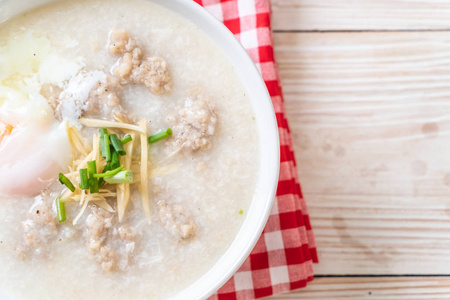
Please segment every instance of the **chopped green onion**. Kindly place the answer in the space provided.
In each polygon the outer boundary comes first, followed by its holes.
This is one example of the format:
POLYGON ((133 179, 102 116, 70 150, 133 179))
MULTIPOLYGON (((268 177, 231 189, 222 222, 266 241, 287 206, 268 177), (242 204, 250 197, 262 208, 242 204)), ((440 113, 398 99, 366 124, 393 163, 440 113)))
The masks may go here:
POLYGON ((120 166, 120 161, 118 152, 113 149, 112 152, 111 169, 114 169, 120 166))
POLYGON ((90 161, 87 163, 88 167, 89 179, 90 192, 93 193, 98 193, 99 191, 99 185, 98 181, 94 176, 97 171, 96 165, 96 161, 94 160, 95 161, 90 161))
POLYGON ((90 192, 91 194, 96 193, 100 192, 99 191, 99 183, 97 179, 95 178, 89 178, 90 186, 90 192))
POLYGON ((171 128, 168 128, 155 134, 149 137, 148 138, 148 143, 150 144, 158 141, 168 137, 172 135, 172 131, 171 128))
POLYGON ((65 204, 61 199, 61 197, 58 197, 56 200, 56 204, 57 212, 59 223, 61 223, 65 221, 66 219, 65 204))
MULTIPOLYGON (((102 172, 103 173, 104 173, 111 170, 112 169, 111 167, 111 163, 107 163, 102 172)), ((105 184, 104 178, 99 178, 98 183, 99 181, 99 188, 102 188, 105 184)))
POLYGON ((121 142, 116 134, 112 134, 108 136, 110 137, 109 138, 113 147, 119 155, 123 156, 126 155, 126 152, 123 147, 121 142))
POLYGON ((59 173, 59 181, 64 185, 72 192, 76 191, 75 190, 75 188, 71 181, 63 174, 61 173, 59 173))
POLYGON ((87 169, 81 169, 79 170, 80 176, 80 187, 82 190, 86 190, 90 188, 88 177, 88 173, 87 169))
POLYGON ((128 134, 121 139, 120 140, 121 144, 124 145, 129 142, 132 141, 132 137, 128 134))
POLYGON ((110 177, 115 175, 121 171, 124 167, 122 164, 121 166, 113 170, 108 171, 100 174, 94 174, 94 176, 95 178, 110 177))
POLYGON ((110 184, 114 184, 131 183, 133 182, 133 175, 131 170, 124 170, 111 177, 108 177, 104 178, 105 181, 110 184))
POLYGON ((107 129, 103 128, 99 130, 100 134, 100 146, 103 159, 104 158, 106 158, 106 161, 109 162, 111 161, 111 154, 109 144, 109 135, 107 129))
POLYGON ((87 164, 89 176, 89 178, 93 178, 93 176, 96 172, 97 174, 96 161, 94 160, 92 161, 88 161, 87 164))

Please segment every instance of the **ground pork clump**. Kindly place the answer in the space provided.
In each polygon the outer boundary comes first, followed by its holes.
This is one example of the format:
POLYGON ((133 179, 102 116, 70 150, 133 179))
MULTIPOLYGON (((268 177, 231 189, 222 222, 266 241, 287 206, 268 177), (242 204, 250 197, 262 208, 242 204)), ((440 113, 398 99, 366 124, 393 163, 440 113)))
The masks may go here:
POLYGON ((50 84, 43 85, 40 92, 45 98, 54 111, 54 115, 59 121, 65 117, 72 118, 76 117, 111 118, 117 115, 125 116, 127 113, 120 103, 120 99, 119 94, 122 89, 120 79, 114 76, 107 75, 100 71, 92 71, 88 72, 80 72, 67 83, 64 89, 50 84))
POLYGON ((61 92, 61 88, 58 87, 58 86, 47 83, 41 86, 40 94, 45 97, 47 101, 54 111, 56 110, 58 106, 60 101, 59 96, 61 92))
POLYGON ((43 191, 42 194, 35 198, 35 203, 32 208, 27 219, 23 222, 24 242, 23 246, 18 247, 18 252, 24 259, 30 251, 38 255, 46 255, 47 246, 57 233, 57 217, 55 212, 53 211, 50 200, 50 195, 47 191, 43 191))
POLYGON ((159 201, 157 205, 159 209, 159 217, 163 226, 168 230, 175 236, 181 239, 187 239, 195 235, 195 228, 194 224, 192 220, 185 212, 182 206, 178 204, 168 204, 164 201, 159 201))
POLYGON ((135 233, 125 225, 119 226, 116 215, 94 205, 91 205, 91 212, 86 220, 87 227, 85 235, 86 235, 86 244, 89 251, 94 257, 97 262, 101 264, 101 266, 104 271, 111 272, 119 269, 124 270, 128 265, 134 250, 135 240, 135 233))
POLYGON ((205 150, 211 147, 211 138, 216 130, 217 118, 215 106, 210 102, 206 95, 202 92, 200 88, 197 88, 190 91, 183 107, 174 115, 170 115, 167 120, 172 127, 174 138, 173 144, 176 149, 185 148, 193 150, 205 150))
POLYGON ((113 30, 111 33, 110 39, 111 41, 109 47, 110 52, 117 55, 123 55, 123 54, 132 52, 134 49, 138 47, 138 46, 135 40, 129 36, 128 32, 127 32, 123 30, 113 30))
POLYGON ((122 79, 126 83, 131 82, 144 84, 155 94, 162 94, 170 92, 172 89, 172 84, 168 68, 167 62, 159 57, 150 57, 146 59, 143 58, 143 50, 132 37, 129 36, 128 32, 121 30, 113 30, 111 33, 109 47, 110 52, 121 57, 113 71, 115 75, 122 79))
MULTIPOLYGON (((88 251, 99 264, 104 271, 109 272, 120 270, 125 270, 131 263, 135 248, 136 234, 134 230, 125 224, 119 224, 117 221, 117 215, 109 212, 92 204, 90 207, 91 213, 86 217, 85 225, 79 228, 83 231, 86 239, 86 246, 88 251)), ((58 242, 58 233, 62 233, 58 221, 56 213, 52 208, 51 202, 55 199, 45 192, 41 196, 37 197, 29 216, 23 223, 24 240, 22 245, 18 246, 16 249, 17 254, 25 260, 31 255, 47 256, 51 254, 52 247, 53 242, 58 242)))
POLYGON ((123 108, 120 104, 120 99, 118 93, 122 88, 119 79, 115 77, 107 75, 105 82, 99 81, 97 85, 90 91, 89 96, 85 104, 83 111, 82 116, 90 117, 94 117, 107 118, 116 115, 125 115, 125 112, 123 108))

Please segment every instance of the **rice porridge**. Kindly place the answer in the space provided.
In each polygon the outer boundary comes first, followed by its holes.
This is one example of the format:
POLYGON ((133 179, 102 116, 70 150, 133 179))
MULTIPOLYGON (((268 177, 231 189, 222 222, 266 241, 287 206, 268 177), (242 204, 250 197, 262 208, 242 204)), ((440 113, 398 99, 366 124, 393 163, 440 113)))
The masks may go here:
POLYGON ((244 220, 255 190, 259 159, 259 143, 251 104, 242 83, 228 60, 217 46, 190 22, 150 1, 136 0, 83 0, 56 2, 25 13, 0 25, 0 266, 0 290, 18 299, 163 299, 180 292, 206 273, 228 249, 244 220))

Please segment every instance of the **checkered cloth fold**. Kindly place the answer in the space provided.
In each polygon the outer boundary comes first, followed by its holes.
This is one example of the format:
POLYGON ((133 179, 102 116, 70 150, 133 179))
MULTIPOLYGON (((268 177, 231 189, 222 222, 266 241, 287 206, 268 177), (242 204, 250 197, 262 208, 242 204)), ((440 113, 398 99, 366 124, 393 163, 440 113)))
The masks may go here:
POLYGON ((264 231, 250 255, 231 279, 209 299, 228 299, 254 299, 304 287, 313 279, 313 262, 318 262, 315 242, 305 202, 303 198, 298 178, 293 150, 293 143, 285 113, 284 103, 278 71, 274 56, 270 14, 270 4, 268 0, 195 0, 228 27, 248 52, 260 71, 270 94, 275 111, 279 129, 281 161, 279 181, 274 205, 264 231))

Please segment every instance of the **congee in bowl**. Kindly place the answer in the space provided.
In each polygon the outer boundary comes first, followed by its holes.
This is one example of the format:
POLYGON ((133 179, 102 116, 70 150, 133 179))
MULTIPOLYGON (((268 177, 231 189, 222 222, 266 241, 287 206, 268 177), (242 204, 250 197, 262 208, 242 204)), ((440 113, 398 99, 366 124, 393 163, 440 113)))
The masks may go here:
POLYGON ((225 55, 204 33, 188 20, 152 2, 136 0, 85 0, 54 2, 23 13, 0 24, 0 266, 0 290, 15 299, 157 299, 168 298, 179 293, 203 276, 229 249, 245 219, 256 190, 260 163, 260 141, 251 101, 242 81, 225 55))

